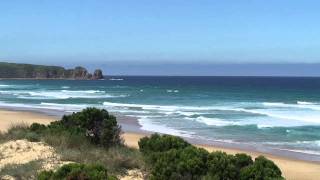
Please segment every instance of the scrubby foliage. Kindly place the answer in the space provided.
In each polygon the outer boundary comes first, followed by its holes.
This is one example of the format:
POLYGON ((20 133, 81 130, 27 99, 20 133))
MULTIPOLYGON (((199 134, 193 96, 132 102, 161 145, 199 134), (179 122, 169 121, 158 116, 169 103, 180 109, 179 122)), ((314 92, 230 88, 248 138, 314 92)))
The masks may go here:
POLYGON ((53 147, 60 156, 62 161, 69 161, 86 164, 91 164, 98 163, 107 168, 109 173, 118 175, 124 173, 129 169, 141 169, 143 172, 145 164, 141 154, 138 150, 124 146, 120 137, 121 130, 115 118, 107 113, 107 111, 93 108, 88 108, 81 112, 66 116, 64 116, 62 121, 53 122, 47 126, 42 124, 34 123, 30 126, 26 124, 12 126, 6 133, 0 133, 0 142, 10 141, 8 140, 27 139, 30 141, 42 141, 53 147), (90 136, 90 128, 98 130, 94 132, 104 132, 102 133, 95 133, 95 136, 90 136), (96 124, 93 126, 89 123, 96 124))
POLYGON ((88 138, 93 144, 100 145, 107 148, 117 145, 122 145, 123 141, 120 136, 121 131, 121 127, 117 124, 116 117, 109 114, 106 110, 102 109, 92 108, 87 108, 80 112, 74 113, 70 115, 66 115, 62 117, 61 121, 52 122, 50 125, 46 126, 35 123, 31 125, 30 130, 36 133, 42 133, 47 130, 48 131, 55 134, 59 133, 68 134, 69 136, 84 137, 88 138))
POLYGON ((109 147, 113 145, 121 145, 123 141, 120 137, 121 129, 116 120, 115 116, 109 114, 106 110, 102 109, 102 110, 95 108, 87 108, 82 111, 77 113, 73 113, 72 115, 64 116, 60 122, 64 127, 68 128, 72 128, 77 127, 85 131, 87 137, 95 144, 100 144, 106 147, 109 147))
POLYGON ((139 142, 138 141, 140 151, 145 154, 157 152, 163 152, 167 151, 171 149, 183 149, 189 146, 191 146, 191 144, 190 144, 184 140, 182 138, 169 135, 160 135, 156 133, 148 137, 141 138, 139 142))
POLYGON ((138 143, 140 152, 144 155, 145 159, 148 163, 153 165, 157 160, 161 154, 162 153, 170 150, 173 149, 177 150, 186 148, 187 147, 192 145, 190 144, 181 138, 179 137, 167 135, 160 135, 156 133, 148 137, 141 138, 139 142, 138 143))
POLYGON ((241 169, 250 165, 253 164, 252 158, 249 156, 245 154, 243 154, 229 155, 224 152, 216 151, 218 152, 214 152, 210 153, 207 159, 207 163, 208 171, 206 176, 205 179, 239 179, 240 177, 240 171, 241 169))
POLYGON ((64 180, 62 179, 71 180, 84 180, 88 179, 105 180, 113 180, 117 179, 111 176, 108 176, 107 170, 102 166, 100 165, 91 165, 72 163, 72 164, 68 164, 61 167, 57 170, 55 172, 51 171, 42 171, 38 176, 38 180, 64 180))
POLYGON ((267 180, 276 179, 283 179, 281 176, 281 170, 271 161, 262 156, 260 156, 256 158, 254 163, 248 166, 241 169, 240 178, 241 180, 254 179, 252 180, 269 179, 267 180))
POLYGON ((194 147, 182 139, 172 136, 155 134, 150 137, 143 138, 139 142, 140 151, 143 153, 149 164, 151 171, 151 175, 150 179, 157 180, 165 180, 169 179, 176 180, 196 180, 200 179, 209 180, 223 180, 254 179, 258 180, 273 179, 282 179, 281 172, 279 168, 271 161, 263 157, 259 157, 253 162, 252 158, 245 154, 228 155, 228 154, 221 152, 214 152, 210 153, 203 149, 194 147))
POLYGON ((158 154, 156 161, 152 167, 151 175, 152 173, 151 179, 159 179, 163 180, 168 179, 198 179, 207 173, 206 159, 209 153, 203 149, 198 149, 194 147, 190 146, 183 149, 172 149, 168 151, 158 154))

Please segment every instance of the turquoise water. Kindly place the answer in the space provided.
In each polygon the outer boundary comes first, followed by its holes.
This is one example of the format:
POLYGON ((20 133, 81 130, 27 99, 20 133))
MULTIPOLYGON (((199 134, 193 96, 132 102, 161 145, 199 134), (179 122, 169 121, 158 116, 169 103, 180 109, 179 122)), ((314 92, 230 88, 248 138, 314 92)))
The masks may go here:
POLYGON ((0 107, 15 107, 37 109, 46 109, 67 112, 77 111, 89 106, 104 108, 112 112, 121 113, 125 115, 137 117, 142 129, 164 133, 208 140, 256 145, 260 147, 268 146, 273 148, 318 155, 320 154, 320 78, 273 78, 251 77, 109 77, 104 80, 96 81, 41 80, 0 80, 0 107))

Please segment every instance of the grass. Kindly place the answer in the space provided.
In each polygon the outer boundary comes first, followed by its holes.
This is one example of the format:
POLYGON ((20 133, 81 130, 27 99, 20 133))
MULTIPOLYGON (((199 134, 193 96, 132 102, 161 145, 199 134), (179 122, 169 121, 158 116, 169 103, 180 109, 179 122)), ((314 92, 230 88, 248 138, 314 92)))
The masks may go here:
POLYGON ((29 179, 35 179, 39 170, 41 169, 41 161, 37 160, 38 161, 32 161, 28 163, 25 164, 15 165, 12 164, 4 166, 0 171, 0 178, 1 180, 3 176, 8 175, 13 177, 16 179, 26 180, 29 179))
MULTIPOLYGON (((54 148, 59 155, 61 155, 63 161, 70 161, 78 163, 94 164, 98 163, 106 167, 111 175, 121 175, 125 174, 128 169, 138 169, 145 170, 146 168, 143 158, 140 152, 136 149, 131 148, 124 146, 115 146, 108 149, 95 145, 91 143, 85 138, 78 135, 73 135, 67 132, 53 132, 47 131, 40 133, 33 132, 26 124, 18 124, 20 125, 15 125, 10 128, 7 133, 0 134, 0 142, 4 142, 12 140, 24 139, 28 139, 30 141, 41 141, 46 143, 54 148)), ((34 171, 30 169, 37 169, 35 161, 24 165, 15 166, 11 165, 4 170, 7 172, 9 172, 14 175, 22 174, 23 176, 28 175, 23 170, 29 169, 31 175, 34 171), (17 173, 13 173, 15 168, 17 173)))
POLYGON ((11 125, 11 126, 8 130, 8 131, 4 133, 0 133, 0 141, 1 143, 6 142, 12 140, 22 139, 26 139, 27 138, 29 133, 33 133, 28 130, 29 126, 30 125, 23 123, 19 123, 21 124, 17 124, 11 125))
POLYGON ((98 146, 91 144, 89 141, 78 136, 67 134, 63 134, 55 135, 47 134, 42 137, 43 141, 54 147, 58 154, 62 156, 62 161, 70 161, 80 163, 92 164, 97 163, 104 165, 108 170, 112 174, 121 174, 125 173, 127 169, 144 169, 145 165, 141 154, 138 150, 124 146, 115 146, 108 149, 98 146))

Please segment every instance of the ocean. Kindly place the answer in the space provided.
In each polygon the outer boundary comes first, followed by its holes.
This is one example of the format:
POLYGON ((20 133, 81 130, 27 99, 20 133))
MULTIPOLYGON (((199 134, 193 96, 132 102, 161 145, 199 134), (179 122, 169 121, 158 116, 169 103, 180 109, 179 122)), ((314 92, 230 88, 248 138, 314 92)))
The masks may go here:
POLYGON ((104 80, 90 81, 56 80, 0 80, 0 106, 7 108, 21 108, 39 110, 52 110, 68 113, 80 110, 87 107, 93 107, 104 108, 111 112, 133 117, 136 117, 143 130, 152 131, 209 141, 247 145, 261 149, 265 148, 320 156, 320 78, 276 77, 159 77, 137 76, 122 76, 118 77, 108 77, 104 80))

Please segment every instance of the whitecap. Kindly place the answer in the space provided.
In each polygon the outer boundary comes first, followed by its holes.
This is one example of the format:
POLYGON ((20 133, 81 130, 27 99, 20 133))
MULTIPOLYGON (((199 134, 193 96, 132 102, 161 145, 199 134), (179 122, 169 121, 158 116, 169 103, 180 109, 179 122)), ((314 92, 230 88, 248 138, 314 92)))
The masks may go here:
POLYGON ((210 118, 202 116, 198 116, 200 117, 195 118, 195 120, 201 123, 203 123, 210 126, 223 126, 234 125, 238 124, 236 122, 228 121, 222 119, 216 118, 210 118))
POLYGON ((316 103, 304 101, 297 101, 297 104, 304 105, 316 105, 316 103))
POLYGON ((141 126, 141 129, 144 130, 153 132, 157 132, 159 133, 172 135, 184 137, 192 137, 195 133, 193 132, 180 130, 169 127, 163 124, 160 124, 152 121, 149 116, 138 116, 138 121, 141 126))
POLYGON ((178 90, 173 90, 170 89, 166 90, 166 92, 171 93, 178 93, 180 91, 178 90))

